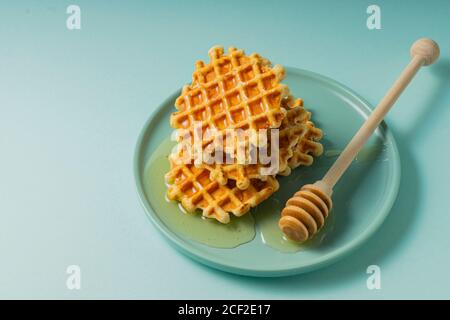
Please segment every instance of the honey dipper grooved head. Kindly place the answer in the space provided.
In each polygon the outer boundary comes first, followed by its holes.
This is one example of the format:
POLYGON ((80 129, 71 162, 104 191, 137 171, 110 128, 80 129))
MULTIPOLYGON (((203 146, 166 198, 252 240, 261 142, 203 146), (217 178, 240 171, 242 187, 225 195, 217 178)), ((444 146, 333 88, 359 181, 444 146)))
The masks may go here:
POLYGON ((279 222, 279 227, 288 238, 297 242, 304 242, 318 232, 323 225, 332 207, 332 201, 329 195, 331 191, 322 189, 323 182, 317 182, 317 183, 303 186, 302 189, 286 202, 286 206, 281 213, 281 218, 279 222))
POLYGON ((302 242, 307 240, 309 236, 309 234, 306 228, 300 221, 293 217, 289 216, 284 216, 280 219, 279 224, 279 226, 282 231, 288 238, 293 240, 295 241, 302 242))

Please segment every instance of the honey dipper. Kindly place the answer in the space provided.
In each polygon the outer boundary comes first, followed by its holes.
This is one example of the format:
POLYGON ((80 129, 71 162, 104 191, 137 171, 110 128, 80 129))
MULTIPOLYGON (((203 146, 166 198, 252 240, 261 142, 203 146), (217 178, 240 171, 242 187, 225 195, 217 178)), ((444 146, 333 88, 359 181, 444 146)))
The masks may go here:
POLYGON ((312 184, 305 185, 289 199, 281 213, 281 217, 279 221, 279 227, 288 238, 294 241, 302 242, 313 236, 323 225, 332 207, 332 203, 331 196, 335 185, 344 173, 365 143, 375 130, 406 87, 420 68, 420 67, 430 65, 438 59, 440 51, 437 43, 430 39, 423 38, 416 41, 412 46, 410 50, 411 56, 411 60, 399 77, 389 90, 340 155, 322 179, 312 184))

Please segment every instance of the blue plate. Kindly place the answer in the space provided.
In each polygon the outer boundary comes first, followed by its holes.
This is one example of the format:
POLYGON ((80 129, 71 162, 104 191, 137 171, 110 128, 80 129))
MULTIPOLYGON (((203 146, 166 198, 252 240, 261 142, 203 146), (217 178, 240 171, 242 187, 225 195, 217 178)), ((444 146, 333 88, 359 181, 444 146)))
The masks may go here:
MULTIPOLYGON (((180 92, 176 92, 159 105, 144 127, 137 143, 134 162, 134 171, 138 193, 146 212, 156 227, 181 251, 198 261, 207 265, 224 271, 251 276, 285 276, 311 271, 332 263, 353 251, 371 236, 380 226, 388 214, 397 196, 400 178, 400 164, 398 151, 393 137, 385 124, 381 125, 343 177, 335 187, 333 196, 334 206, 326 228, 319 234, 320 241, 314 241, 295 253, 287 253, 276 250, 264 243, 258 229, 255 237, 252 241, 232 249, 223 249, 210 247, 195 241, 173 230, 160 219, 148 197, 150 190, 144 186, 146 164, 153 152, 172 131, 169 125, 169 117, 174 110, 174 101, 180 92)), ((280 190, 260 206, 272 203, 282 203, 305 183, 310 183, 322 177, 337 156, 371 112, 370 105, 350 89, 329 78, 308 71, 292 68, 286 68, 286 81, 294 95, 303 99, 306 108, 312 112, 315 124, 324 131, 325 135, 322 141, 325 150, 324 155, 316 159, 311 167, 296 169, 292 177, 280 178, 280 190)), ((274 216, 279 216, 279 212, 273 212, 274 216)))

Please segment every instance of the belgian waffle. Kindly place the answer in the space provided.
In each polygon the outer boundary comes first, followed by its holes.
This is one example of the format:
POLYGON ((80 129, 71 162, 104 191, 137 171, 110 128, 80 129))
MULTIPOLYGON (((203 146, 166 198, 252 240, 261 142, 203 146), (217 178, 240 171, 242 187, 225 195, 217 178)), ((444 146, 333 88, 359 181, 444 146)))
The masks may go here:
POLYGON ((279 185, 277 181, 274 177, 269 177, 264 181, 256 179, 251 180, 248 188, 244 190, 237 188, 234 182, 230 180, 226 185, 222 185, 215 181, 210 179, 210 173, 208 169, 195 167, 193 164, 178 164, 170 157, 171 169, 166 175, 166 180, 168 184, 168 190, 167 195, 169 199, 179 201, 186 210, 191 213, 200 208, 204 217, 217 219, 220 223, 228 223, 230 220, 229 212, 237 216, 241 216, 266 199, 278 189, 279 185))
POLYGON ((192 83, 183 87, 181 94, 176 100, 175 105, 178 110, 171 115, 171 126, 177 129, 183 129, 189 132, 192 140, 194 136, 194 123, 198 122, 201 126, 202 144, 204 150, 215 141, 212 132, 217 131, 224 138, 226 129, 243 129, 241 130, 276 128, 280 126, 287 111, 281 105, 282 100, 290 94, 287 86, 280 83, 285 74, 284 68, 276 64, 273 68, 270 62, 257 54, 245 55, 244 51, 232 47, 228 49, 228 54, 224 54, 223 48, 216 46, 209 50, 210 61, 207 65, 203 61, 198 61, 192 77, 192 83))
MULTIPOLYGON (((271 173, 273 175, 282 173, 285 175, 290 173, 290 169, 288 166, 288 160, 294 155, 295 147, 304 133, 306 124, 311 114, 301 106, 298 106, 287 110, 287 115, 283 121, 279 131, 278 167, 278 170, 271 173)), ((202 163, 201 166, 208 168, 211 173, 211 179, 216 180, 223 185, 227 183, 229 179, 235 180, 237 186, 241 189, 246 189, 249 185, 251 179, 257 179, 266 180, 268 175, 270 164, 257 163, 249 164, 241 164, 236 162, 231 164, 219 164, 221 163, 210 164, 202 163), (262 167, 267 169, 265 173, 261 171, 262 167)), ((297 100, 299 105, 301 101, 297 100)))
POLYGON ((313 122, 308 120, 303 127, 302 133, 300 138, 298 142, 293 148, 293 154, 288 161, 288 172, 283 173, 286 175, 290 173, 290 169, 294 169, 301 165, 308 166, 312 164, 314 159, 313 156, 320 156, 323 152, 323 146, 318 142, 323 136, 322 130, 314 126, 313 122))

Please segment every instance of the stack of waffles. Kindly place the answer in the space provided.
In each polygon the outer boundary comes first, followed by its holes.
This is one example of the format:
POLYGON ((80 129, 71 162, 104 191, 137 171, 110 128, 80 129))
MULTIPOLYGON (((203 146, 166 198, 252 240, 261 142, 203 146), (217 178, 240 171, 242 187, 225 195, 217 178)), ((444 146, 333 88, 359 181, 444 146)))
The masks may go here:
POLYGON ((208 64, 201 61, 197 62, 191 84, 184 86, 175 103, 177 110, 171 115, 171 126, 178 131, 179 148, 169 156, 170 170, 166 175, 168 187, 167 198, 180 202, 187 212, 201 210, 204 217, 213 218, 222 223, 229 223, 231 213, 235 216, 241 216, 276 192, 279 187, 276 175, 289 175, 292 169, 302 165, 307 166, 312 164, 314 156, 319 156, 322 152, 322 145, 318 142, 322 136, 322 131, 314 126, 311 120, 311 113, 304 108, 302 100, 293 97, 287 85, 281 83, 285 75, 284 68, 278 65, 273 66, 268 60, 256 54, 246 55, 243 50, 230 47, 226 55, 222 47, 212 47, 209 52, 210 60, 208 64), (199 158, 196 150, 202 150, 199 158))

